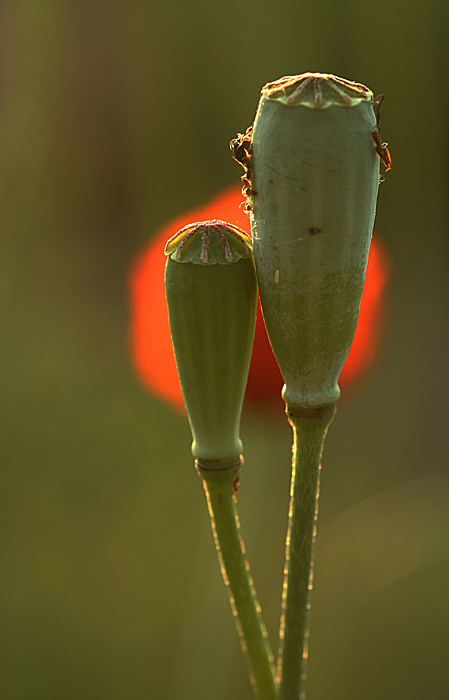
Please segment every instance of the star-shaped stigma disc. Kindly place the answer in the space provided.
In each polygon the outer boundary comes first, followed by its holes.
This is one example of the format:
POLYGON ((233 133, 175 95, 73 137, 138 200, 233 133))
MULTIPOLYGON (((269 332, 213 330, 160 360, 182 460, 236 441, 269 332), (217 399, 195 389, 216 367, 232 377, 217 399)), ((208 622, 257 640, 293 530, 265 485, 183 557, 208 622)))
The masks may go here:
POLYGON ((289 106, 303 105, 315 109, 325 109, 333 105, 342 106, 352 106, 362 101, 373 101, 373 93, 364 85, 346 80, 331 74, 317 73, 306 73, 296 76, 287 76, 264 86, 261 93, 270 99, 280 100, 289 106))
POLYGON ((204 265, 233 263, 243 258, 248 258, 252 256, 252 241, 248 234, 236 226, 217 220, 211 220, 189 224, 184 227, 168 240, 165 249, 165 254, 177 262, 191 262, 204 265))

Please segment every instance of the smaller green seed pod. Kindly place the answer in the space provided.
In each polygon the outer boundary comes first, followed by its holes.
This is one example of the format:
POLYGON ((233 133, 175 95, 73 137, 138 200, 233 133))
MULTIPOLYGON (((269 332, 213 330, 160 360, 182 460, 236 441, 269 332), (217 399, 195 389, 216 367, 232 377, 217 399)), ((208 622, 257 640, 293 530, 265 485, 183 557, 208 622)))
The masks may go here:
POLYGON ((197 460, 210 462, 209 468, 221 467, 224 461, 238 460, 243 447, 239 435, 240 418, 254 338, 257 296, 257 288, 251 239, 244 231, 221 221, 214 220, 188 225, 167 241, 165 281, 170 327, 179 377, 185 405, 193 436, 192 453, 197 460))
POLYGON ((306 410, 333 405, 339 398, 338 378, 350 349, 357 322, 374 220, 379 180, 380 155, 385 162, 387 155, 379 151, 378 104, 370 90, 363 85, 325 74, 307 73, 302 75, 283 78, 264 87, 253 127, 238 142, 246 155, 247 180, 251 176, 249 195, 255 261, 264 319, 273 349, 285 381, 283 396, 289 408, 306 410))

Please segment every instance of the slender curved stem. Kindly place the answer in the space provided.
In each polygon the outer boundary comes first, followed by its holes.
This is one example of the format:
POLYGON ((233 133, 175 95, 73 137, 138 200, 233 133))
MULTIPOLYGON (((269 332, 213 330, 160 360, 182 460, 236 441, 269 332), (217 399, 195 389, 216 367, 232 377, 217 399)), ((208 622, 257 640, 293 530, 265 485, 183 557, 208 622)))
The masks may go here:
POLYGON ((313 559, 318 511, 319 486, 322 450, 325 437, 335 412, 335 406, 309 411, 295 411, 287 409, 288 418, 293 430, 294 437, 288 532, 287 533, 282 608, 278 670, 280 681, 279 700, 303 700, 308 650, 308 620, 310 608, 309 599, 313 581, 313 559))
POLYGON ((256 695, 261 700, 275 700, 277 695, 273 657, 269 644, 265 627, 261 617, 260 609, 246 557, 244 544, 241 535, 236 503, 239 465, 221 470, 209 470, 197 460, 197 468, 202 478, 207 499, 214 537, 224 580, 229 589, 231 604, 244 650, 248 655, 251 678, 256 695))

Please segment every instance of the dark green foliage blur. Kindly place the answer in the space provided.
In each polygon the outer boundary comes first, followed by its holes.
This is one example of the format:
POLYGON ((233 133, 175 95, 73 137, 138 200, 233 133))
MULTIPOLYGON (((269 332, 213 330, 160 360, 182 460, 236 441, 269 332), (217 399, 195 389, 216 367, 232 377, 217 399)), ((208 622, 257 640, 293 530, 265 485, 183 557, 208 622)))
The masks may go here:
MULTIPOLYGON (((315 585, 312 604, 308 700, 445 700, 449 693, 449 573, 448 362, 449 104, 448 5, 446 0, 356 2, 327 0, 167 1, 6 0, 0 7, 0 353, 1 566, 0 587, 0 696, 6 700, 249 700, 252 694, 212 543, 202 489, 190 455, 190 434, 185 420, 142 388, 133 374, 127 347, 129 264, 160 226, 240 178, 240 170, 230 157, 228 142, 252 122, 262 84, 285 75, 313 71, 335 73, 387 94, 382 109, 382 137, 389 142, 394 167, 381 186, 376 230, 393 259, 382 353, 369 376, 345 392, 325 446, 315 585)), ((245 411, 242 430, 246 458, 240 493, 241 518, 254 574, 272 639, 277 633, 290 462, 290 431, 280 409, 245 411)))

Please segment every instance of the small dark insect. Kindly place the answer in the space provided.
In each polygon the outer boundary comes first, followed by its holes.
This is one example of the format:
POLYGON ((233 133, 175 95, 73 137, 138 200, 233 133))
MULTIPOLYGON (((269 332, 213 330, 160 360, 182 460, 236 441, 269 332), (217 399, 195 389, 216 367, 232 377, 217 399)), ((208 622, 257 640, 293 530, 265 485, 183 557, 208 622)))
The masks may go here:
POLYGON ((372 100, 373 107, 376 115, 376 124, 375 128, 371 133, 373 139, 376 147, 376 151, 380 157, 386 168, 386 172, 390 171, 392 164, 392 160, 387 143, 382 143, 380 135, 380 122, 381 118, 380 111, 380 107, 385 97, 385 94, 380 94, 372 100))
POLYGON ((388 143, 382 143, 379 131, 375 129, 370 133, 373 139, 376 147, 376 151, 380 157, 386 168, 387 173, 391 168, 392 162, 390 153, 388 147, 388 143))
POLYGON ((380 132, 380 122, 381 118, 380 111, 380 107, 385 97, 385 94, 380 94, 372 100, 372 104, 375 111, 376 117, 376 127, 379 132, 380 132))
POLYGON ((310 236, 311 235, 315 235, 319 233, 321 233, 321 229, 320 229, 316 227, 310 227, 308 232, 310 236))
POLYGON ((233 158, 243 167, 244 173, 241 178, 243 185, 242 192, 247 200, 246 209, 247 211, 251 210, 250 197, 256 194, 252 188, 251 177, 252 125, 246 130, 245 134, 238 134, 236 138, 231 141, 230 146, 233 158))
POLYGON ((254 193, 251 188, 251 183, 249 179, 244 174, 241 178, 243 185, 243 190, 244 194, 254 194, 254 193))
POLYGON ((250 140, 246 138, 246 134, 238 134, 237 137, 230 142, 230 146, 234 160, 241 164, 244 169, 248 170, 250 166, 251 152, 251 144, 250 140))

